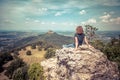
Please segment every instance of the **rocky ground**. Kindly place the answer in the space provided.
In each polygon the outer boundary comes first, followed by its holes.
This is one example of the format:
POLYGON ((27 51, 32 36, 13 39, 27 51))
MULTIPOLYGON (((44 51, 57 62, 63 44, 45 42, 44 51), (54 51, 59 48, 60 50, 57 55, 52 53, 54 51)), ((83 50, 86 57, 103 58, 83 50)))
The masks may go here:
POLYGON ((66 48, 60 49, 56 51, 56 55, 55 58, 52 58, 41 62, 42 67, 43 66, 47 80, 119 80, 120 78, 119 79, 119 74, 118 69, 116 63, 109 61, 105 55, 103 54, 105 53, 100 52, 100 51, 93 48, 92 49, 88 49, 86 45, 84 45, 80 47, 79 50, 75 51, 74 50, 73 48, 66 48))

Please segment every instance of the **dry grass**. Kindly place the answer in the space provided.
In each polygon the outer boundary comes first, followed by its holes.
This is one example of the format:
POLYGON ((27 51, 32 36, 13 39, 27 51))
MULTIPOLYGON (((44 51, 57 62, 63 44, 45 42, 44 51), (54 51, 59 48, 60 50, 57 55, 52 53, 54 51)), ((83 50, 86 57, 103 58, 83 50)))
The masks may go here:
POLYGON ((44 55, 46 52, 46 50, 45 52, 43 48, 42 51, 38 51, 37 47, 36 49, 31 49, 31 47, 29 46, 25 48, 27 49, 25 51, 23 50, 19 51, 19 57, 23 59, 23 61, 27 63, 27 64, 38 63, 39 63, 43 60, 45 60, 44 55), (26 51, 27 51, 30 50, 32 54, 33 55, 26 55, 26 51))

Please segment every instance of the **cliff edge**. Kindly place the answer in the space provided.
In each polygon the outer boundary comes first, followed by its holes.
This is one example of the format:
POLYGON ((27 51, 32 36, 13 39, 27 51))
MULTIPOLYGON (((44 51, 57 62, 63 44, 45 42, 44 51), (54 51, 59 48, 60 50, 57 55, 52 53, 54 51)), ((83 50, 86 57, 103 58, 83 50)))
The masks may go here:
POLYGON ((99 50, 93 49, 88 49, 86 45, 82 45, 79 49, 81 50, 75 51, 74 52, 73 48, 66 48, 60 49, 56 51, 56 55, 55 58, 51 58, 47 60, 41 62, 42 67, 43 66, 47 80, 119 80, 119 74, 118 69, 116 63, 109 61, 105 55, 101 52, 99 50))

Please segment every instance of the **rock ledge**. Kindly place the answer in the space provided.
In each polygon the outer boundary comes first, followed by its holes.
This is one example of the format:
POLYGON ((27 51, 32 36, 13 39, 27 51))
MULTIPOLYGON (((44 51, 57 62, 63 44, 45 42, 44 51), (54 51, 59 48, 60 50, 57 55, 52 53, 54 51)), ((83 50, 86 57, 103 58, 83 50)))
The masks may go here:
POLYGON ((88 49, 86 45, 84 45, 80 47, 80 50, 76 51, 73 50, 73 48, 64 48, 56 51, 56 57, 54 58, 49 59, 41 62, 41 64, 44 68, 45 73, 47 80, 119 80, 119 74, 118 69, 116 63, 109 61, 105 55, 101 52, 99 50, 93 49, 88 49))

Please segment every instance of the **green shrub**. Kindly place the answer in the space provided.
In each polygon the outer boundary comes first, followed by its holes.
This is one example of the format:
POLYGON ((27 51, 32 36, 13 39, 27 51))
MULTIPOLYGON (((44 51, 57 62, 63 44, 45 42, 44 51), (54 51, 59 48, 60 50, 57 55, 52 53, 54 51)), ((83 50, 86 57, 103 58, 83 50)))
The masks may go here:
POLYGON ((26 55, 32 55, 30 50, 29 49, 26 53, 26 55))
POLYGON ((28 73, 27 75, 28 67, 26 66, 19 68, 15 70, 12 76, 12 79, 15 80, 28 80, 28 73))
POLYGON ((114 46, 106 46, 103 52, 107 55, 108 59, 117 63, 118 64, 118 68, 120 72, 120 46, 116 46, 112 45, 114 46))
POLYGON ((6 75, 10 78, 12 78, 13 72, 17 69, 26 65, 23 61, 24 60, 18 58, 14 60, 6 70, 8 71, 5 72, 5 76, 6 75))
POLYGON ((3 70, 3 69, 2 65, 4 64, 4 62, 0 57, 0 72, 4 71, 3 70))
POLYGON ((33 64, 29 67, 28 72, 29 80, 45 80, 45 78, 43 74, 44 74, 43 69, 43 68, 40 64, 36 63, 33 64))
POLYGON ((0 65, 2 65, 7 62, 11 60, 13 60, 13 58, 10 53, 1 53, 0 56, 0 65))
POLYGON ((118 64, 118 68, 120 72, 120 39, 116 39, 114 38, 108 43, 103 43, 103 42, 99 40, 95 40, 97 41, 92 42, 92 45, 96 48, 102 51, 107 57, 110 61, 113 61, 117 63, 118 64))
POLYGON ((44 56, 46 59, 50 58, 55 56, 55 50, 51 48, 49 48, 46 52, 44 56))
POLYGON ((42 47, 38 46, 38 51, 42 51, 42 47))
POLYGON ((31 49, 36 49, 36 45, 32 44, 31 47, 31 49))
POLYGON ((115 61, 119 59, 120 61, 120 45, 119 47, 115 46, 110 46, 112 47, 107 46, 104 48, 104 52, 110 60, 115 61))
POLYGON ((44 50, 48 50, 49 48, 53 48, 53 46, 51 45, 45 45, 44 48, 44 50))
POLYGON ((1 67, 4 63, 4 60, 3 53, 1 53, 0 56, 0 65, 1 67))
POLYGON ((91 42, 91 45, 95 47, 95 48, 101 50, 99 51, 103 51, 105 44, 100 40, 93 40, 95 41, 91 42))
POLYGON ((13 52, 15 55, 19 55, 19 51, 15 51, 13 52))
POLYGON ((23 47, 24 52, 26 49, 26 47, 23 47))
POLYGON ((2 72, 4 70, 1 64, 0 66, 0 72, 2 72))

